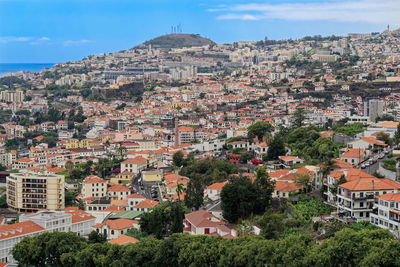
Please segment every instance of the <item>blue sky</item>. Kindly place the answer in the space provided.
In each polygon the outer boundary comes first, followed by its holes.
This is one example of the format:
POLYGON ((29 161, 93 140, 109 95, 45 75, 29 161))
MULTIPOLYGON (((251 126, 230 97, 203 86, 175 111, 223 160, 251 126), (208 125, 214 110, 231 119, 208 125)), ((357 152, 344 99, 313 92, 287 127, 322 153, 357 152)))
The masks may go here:
POLYGON ((395 28, 400 22, 400 0, 304 0, 300 1, 288 0, 253 0, 244 1, 240 0, 0 0, 0 62, 63 62, 71 60, 78 60, 88 55, 127 49, 159 35, 169 33, 172 25, 181 24, 184 33, 198 33, 219 43, 231 42, 241 40, 262 40, 266 35, 270 39, 298 38, 307 35, 329 35, 333 34, 344 35, 350 32, 364 32, 383 31, 388 23, 395 28))

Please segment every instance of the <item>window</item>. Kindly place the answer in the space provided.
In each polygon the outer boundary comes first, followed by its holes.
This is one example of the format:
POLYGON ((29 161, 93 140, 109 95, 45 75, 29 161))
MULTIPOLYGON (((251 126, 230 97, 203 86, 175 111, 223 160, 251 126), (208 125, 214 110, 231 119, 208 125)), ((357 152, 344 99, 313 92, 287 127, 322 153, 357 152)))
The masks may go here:
POLYGON ((360 202, 360 207, 364 207, 364 202, 360 202))
POLYGON ((111 230, 111 234, 114 235, 114 230, 111 230))
POLYGON ((360 217, 363 217, 364 216, 363 212, 360 212, 360 217))

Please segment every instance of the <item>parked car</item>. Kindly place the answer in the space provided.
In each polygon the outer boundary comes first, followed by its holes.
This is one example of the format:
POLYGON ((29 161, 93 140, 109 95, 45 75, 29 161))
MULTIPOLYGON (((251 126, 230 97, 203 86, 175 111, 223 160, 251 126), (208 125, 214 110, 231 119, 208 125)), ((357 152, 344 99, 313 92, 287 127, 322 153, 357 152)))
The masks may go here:
POLYGON ((361 166, 362 169, 365 169, 366 167, 365 163, 364 165, 363 163, 361 166))

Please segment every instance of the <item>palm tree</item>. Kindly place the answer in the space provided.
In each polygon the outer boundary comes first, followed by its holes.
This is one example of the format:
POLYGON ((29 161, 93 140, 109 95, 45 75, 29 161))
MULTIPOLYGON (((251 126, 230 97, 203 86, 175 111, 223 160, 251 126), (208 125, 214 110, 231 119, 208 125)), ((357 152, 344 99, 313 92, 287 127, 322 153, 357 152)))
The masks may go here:
POLYGON ((176 191, 178 195, 178 199, 180 202, 181 198, 180 200, 180 194, 184 192, 185 192, 185 187, 184 189, 183 184, 179 183, 178 183, 176 191))

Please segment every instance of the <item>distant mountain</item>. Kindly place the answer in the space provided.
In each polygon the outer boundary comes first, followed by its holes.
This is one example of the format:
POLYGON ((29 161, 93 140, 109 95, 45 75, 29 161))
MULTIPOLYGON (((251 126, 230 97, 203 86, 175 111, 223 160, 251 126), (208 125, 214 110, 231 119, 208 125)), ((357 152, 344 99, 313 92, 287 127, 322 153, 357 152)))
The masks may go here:
POLYGON ((207 38, 202 37, 198 34, 184 34, 180 33, 178 34, 169 34, 160 36, 148 41, 144 42, 141 46, 145 45, 146 46, 150 45, 155 48, 173 48, 190 47, 197 46, 212 45, 217 43, 207 38))

